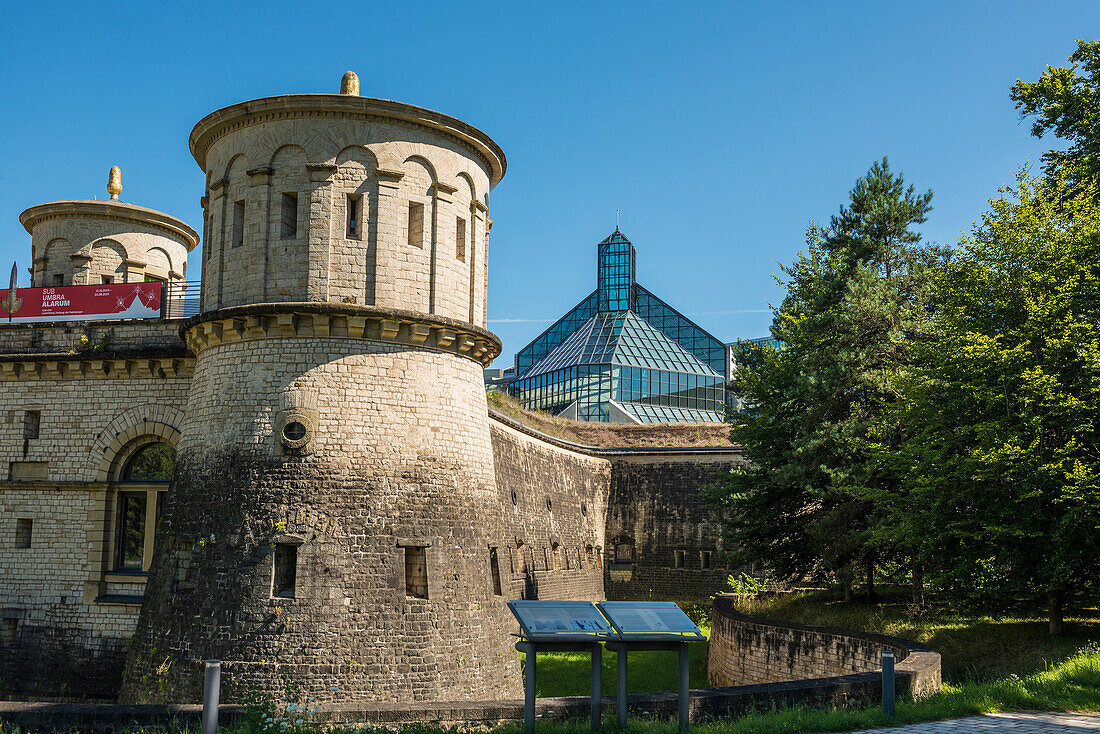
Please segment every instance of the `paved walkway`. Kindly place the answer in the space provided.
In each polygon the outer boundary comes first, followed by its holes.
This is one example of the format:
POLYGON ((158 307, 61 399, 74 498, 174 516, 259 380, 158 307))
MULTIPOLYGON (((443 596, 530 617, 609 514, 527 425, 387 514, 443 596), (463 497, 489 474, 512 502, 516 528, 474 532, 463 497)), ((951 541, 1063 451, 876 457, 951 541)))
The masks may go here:
POLYGON ((901 727, 867 730, 861 734, 967 734, 971 733, 1010 734, 1078 734, 1084 732, 1100 732, 1100 714, 1066 713, 1017 712, 1013 713, 990 714, 950 720, 909 725, 901 727))

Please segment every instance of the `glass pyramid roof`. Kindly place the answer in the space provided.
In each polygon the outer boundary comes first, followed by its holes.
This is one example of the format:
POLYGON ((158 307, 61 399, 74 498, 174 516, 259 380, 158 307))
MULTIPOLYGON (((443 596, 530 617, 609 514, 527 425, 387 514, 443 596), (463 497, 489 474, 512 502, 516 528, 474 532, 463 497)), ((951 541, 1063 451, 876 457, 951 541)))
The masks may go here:
POLYGON ((619 408, 629 414, 641 424, 650 424, 672 422, 722 422, 722 417, 718 412, 714 411, 630 402, 621 402, 617 404, 619 408))
POLYGON ((547 373, 579 364, 611 364, 702 375, 723 378, 720 374, 632 311, 598 312, 523 375, 524 378, 547 373))

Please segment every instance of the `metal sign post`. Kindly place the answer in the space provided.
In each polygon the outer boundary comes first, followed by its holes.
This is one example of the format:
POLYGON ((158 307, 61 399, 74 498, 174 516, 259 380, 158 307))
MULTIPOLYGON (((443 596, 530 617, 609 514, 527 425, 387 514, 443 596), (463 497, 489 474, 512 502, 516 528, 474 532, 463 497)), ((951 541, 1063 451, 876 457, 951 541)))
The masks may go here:
POLYGON ((525 734, 533 734, 536 704, 537 660, 539 652, 559 652, 572 651, 589 652, 591 660, 591 728, 597 732, 601 726, 602 651, 601 642, 610 636, 616 636, 615 631, 592 602, 564 601, 510 601, 508 606, 521 625, 522 639, 514 645, 516 650, 526 654, 524 728, 525 734))
POLYGON ((630 650, 677 651, 679 667, 679 722, 681 730, 687 730, 690 720, 689 668, 689 642, 706 639, 699 629, 674 602, 602 602, 597 605, 619 634, 620 640, 608 640, 605 647, 616 652, 618 657, 617 695, 616 706, 619 726, 625 725, 627 712, 626 702, 628 655, 630 650))
POLYGON ((894 663, 895 661, 894 652, 890 650, 884 650, 882 653, 882 697, 883 713, 889 717, 893 717, 895 713, 895 680, 894 663))

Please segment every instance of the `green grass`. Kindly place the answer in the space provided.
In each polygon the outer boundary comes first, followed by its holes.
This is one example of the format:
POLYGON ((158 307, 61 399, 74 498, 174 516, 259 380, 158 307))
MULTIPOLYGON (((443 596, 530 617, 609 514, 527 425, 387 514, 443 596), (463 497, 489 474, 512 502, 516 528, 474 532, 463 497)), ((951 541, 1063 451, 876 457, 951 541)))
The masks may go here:
MULTIPOLYGON (((539 697, 570 696, 586 696, 590 694, 590 654, 578 653, 539 653, 538 658, 535 694, 539 697)), ((627 693, 641 693, 678 690, 678 660, 676 652, 640 651, 628 655, 627 693)), ((689 684, 693 689, 708 686, 705 664, 706 642, 696 642, 689 645, 689 684)), ((616 692, 617 672, 617 656, 613 651, 605 649, 602 656, 602 693, 612 695, 616 692)), ((709 636, 709 628, 701 627, 702 631, 709 636)), ((527 656, 521 656, 525 666, 527 656)))

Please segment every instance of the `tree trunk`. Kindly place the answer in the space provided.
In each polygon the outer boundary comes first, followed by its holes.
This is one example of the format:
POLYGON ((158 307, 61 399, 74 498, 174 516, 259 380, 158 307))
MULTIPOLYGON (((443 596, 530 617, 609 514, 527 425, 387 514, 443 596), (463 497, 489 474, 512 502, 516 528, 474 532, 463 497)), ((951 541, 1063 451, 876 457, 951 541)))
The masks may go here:
POLYGON ((1051 596, 1050 603, 1049 626, 1049 634, 1052 636, 1062 636, 1064 632, 1063 602, 1061 592, 1054 592, 1051 596))
POLYGON ((866 591, 867 601, 874 601, 877 597, 874 584, 874 560, 872 556, 868 556, 865 560, 866 586, 866 591))
POLYGON ((912 580, 912 603, 919 608, 924 606, 923 566, 918 562, 914 562, 911 572, 912 580))

